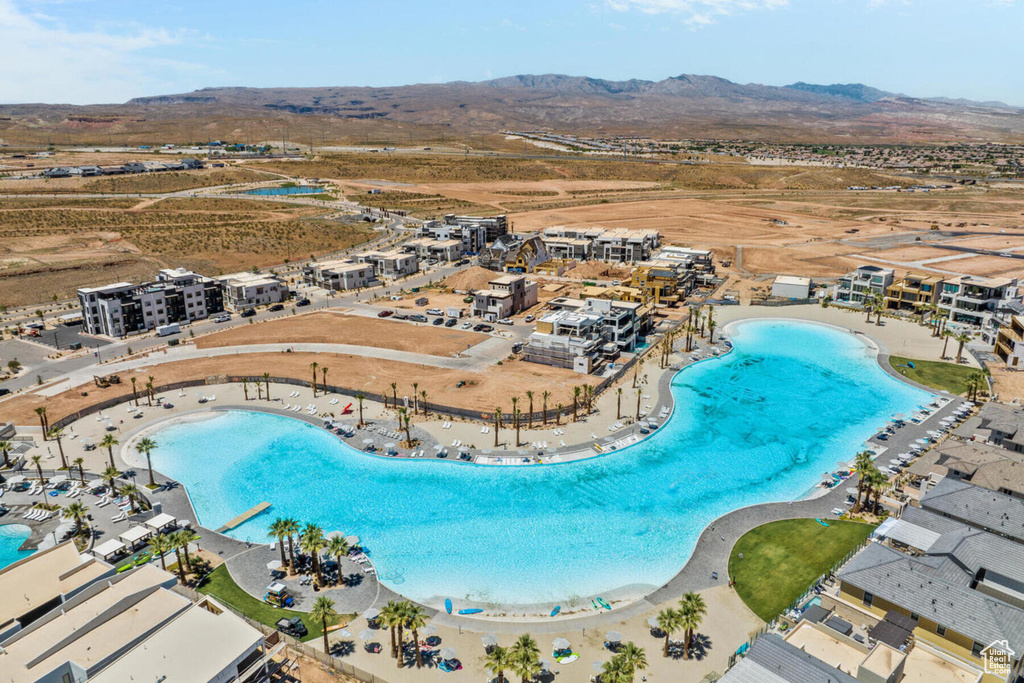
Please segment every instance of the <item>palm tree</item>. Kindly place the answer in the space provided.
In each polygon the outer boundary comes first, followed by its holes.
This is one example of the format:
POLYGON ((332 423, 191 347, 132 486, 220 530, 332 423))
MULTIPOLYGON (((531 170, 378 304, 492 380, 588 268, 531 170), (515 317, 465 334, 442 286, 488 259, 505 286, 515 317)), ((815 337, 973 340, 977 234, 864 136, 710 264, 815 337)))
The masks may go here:
POLYGON ((47 412, 45 407, 38 407, 33 410, 37 415, 39 417, 41 428, 43 432, 43 437, 44 441, 47 440, 48 425, 48 421, 46 413, 47 412))
POLYGON ((657 621, 658 627, 665 635, 665 639, 663 649, 663 656, 668 658, 670 639, 671 635, 680 628, 680 617, 678 611, 670 608, 667 608, 660 611, 657 616, 657 621))
POLYGON ((83 467, 84 463, 84 457, 78 457, 73 461, 73 465, 78 467, 80 474, 80 481, 84 484, 84 471, 83 467))
POLYGON ((876 468, 869 476, 868 483, 871 488, 871 494, 874 499, 873 512, 877 514, 880 502, 880 498, 883 492, 888 488, 889 480, 887 476, 876 468))
POLYGON ((131 483, 127 483, 121 488, 121 493, 128 498, 131 505, 131 511, 133 515, 137 511, 139 495, 139 491, 136 485, 131 483))
MULTIPOLYGON (((395 623, 395 628, 397 632, 397 643, 396 660, 397 668, 402 668, 404 665, 404 631, 407 618, 411 604, 407 600, 396 604, 394 615, 395 623)), ((418 650, 418 642, 415 645, 418 650)))
POLYGON ((542 415, 543 423, 546 427, 548 420, 547 411, 548 400, 551 395, 551 391, 546 390, 542 392, 542 415))
POLYGON ((393 408, 397 410, 398 405, 397 402, 397 383, 393 382, 389 384, 393 394, 393 408))
POLYGON ((641 379, 636 390, 637 392, 636 415, 635 419, 638 421, 640 420, 640 412, 641 402, 643 391, 643 385, 646 384, 646 374, 641 379))
POLYGON ((149 486, 154 488, 155 484, 151 460, 151 452, 157 447, 157 443, 149 437, 141 438, 135 447, 137 452, 145 454, 147 461, 147 465, 149 472, 149 486))
POLYGON ((177 532, 168 535, 168 542, 175 554, 176 558, 176 564, 180 582, 183 586, 186 583, 185 572, 181 554, 181 546, 176 537, 177 532))
POLYGON ((120 473, 115 467, 111 466, 105 469, 101 474, 102 480, 110 487, 112 494, 117 495, 118 491, 116 485, 116 480, 120 473))
POLYGON ((75 534, 80 535, 82 531, 82 526, 86 518, 88 508, 82 503, 78 501, 73 501, 64 507, 61 513, 61 518, 74 521, 75 525, 75 534))
POLYGON ((389 601, 380 611, 378 618, 379 623, 385 627, 389 628, 391 637, 391 654, 392 658, 398 657, 398 646, 396 632, 399 622, 402 618, 400 603, 393 601, 389 601))
POLYGON ((313 380, 311 386, 313 393, 313 398, 316 398, 317 394, 317 371, 319 364, 315 361, 310 364, 313 375, 313 380))
POLYGON ((960 363, 962 362, 963 350, 965 344, 971 341, 972 336, 965 332, 954 335, 954 340, 958 342, 958 348, 956 362, 960 363))
POLYGON ((580 386, 574 386, 573 389, 573 422, 578 421, 578 416, 577 412, 578 408, 578 404, 582 390, 580 386))
POLYGON ((334 608, 335 603, 329 598, 325 596, 318 596, 315 601, 309 613, 309 618, 315 621, 321 622, 323 639, 324 652, 329 655, 330 653, 328 625, 328 621, 336 619, 338 615, 334 608))
POLYGON ((12 465, 9 459, 9 452, 12 447, 11 441, 0 440, 0 453, 2 453, 4 463, 5 467, 10 468, 12 465))
POLYGON ((495 409, 494 416, 495 425, 494 442, 494 448, 498 447, 499 441, 499 431, 501 426, 501 422, 502 412, 500 407, 495 409))
POLYGON ((645 671, 648 667, 648 662, 645 650, 631 641, 624 644, 616 657, 621 658, 626 676, 631 682, 634 678, 636 671, 645 671))
POLYGON ((427 398, 428 394, 426 390, 421 390, 420 395, 422 403, 422 408, 424 417, 428 416, 428 407, 427 398))
POLYGON ((268 537, 276 539, 280 547, 280 560, 283 567, 287 564, 284 548, 284 539, 288 534, 286 526, 286 519, 278 518, 268 527, 268 537))
POLYGON ((413 391, 412 393, 414 401, 413 410, 414 408, 414 414, 418 412, 418 382, 413 382, 412 387, 413 385, 413 391))
POLYGON ((269 388, 269 384, 270 374, 266 372, 262 374, 263 376, 264 383, 266 387, 266 400, 270 401, 271 399, 269 388))
POLYGON ((400 421, 405 432, 406 436, 406 446, 412 448, 412 441, 410 431, 411 417, 408 413, 407 409, 403 408, 401 411, 400 421))
POLYGON ((116 469, 113 458, 112 449, 114 446, 119 445, 119 442, 115 436, 109 433, 104 435, 103 439, 98 444, 108 450, 109 466, 116 469))
POLYGON ((616 389, 617 403, 617 420, 621 419, 621 402, 623 394, 623 389, 621 386, 616 389))
POLYGON ((530 390, 526 390, 525 394, 528 399, 528 429, 532 430, 532 422, 534 410, 534 392, 530 390))
POLYGON ((593 400, 595 395, 594 386, 587 384, 583 386, 584 392, 584 398, 587 410, 587 415, 592 414, 593 408, 593 400))
POLYGON ((946 357, 948 343, 949 339, 955 335, 953 331, 946 329, 944 329, 941 334, 944 340, 942 351, 939 358, 945 359, 946 357))
POLYGON ((540 665, 539 658, 540 650, 535 640, 528 634, 522 634, 510 650, 512 662, 510 667, 516 675, 521 677, 522 683, 526 683, 540 672, 540 665))
POLYGON ((706 603, 701 595, 692 591, 685 594, 680 601, 680 626, 685 630, 683 659, 689 658, 689 652, 696 630, 700 625, 707 612, 706 603))
POLYGON ((193 530, 186 528, 176 532, 172 535, 182 547, 185 564, 189 573, 194 573, 191 564, 190 556, 188 552, 188 545, 201 539, 193 530))
POLYGON ((245 401, 249 401, 248 392, 248 388, 249 384, 248 380, 243 378, 242 383, 243 392, 245 401))
POLYGON ((261 383, 257 380, 255 383, 257 389, 258 397, 257 395, 257 400, 262 400, 263 396, 263 388, 261 383))
POLYGON ((147 403, 148 407, 152 407, 153 385, 152 378, 145 384, 147 403))
POLYGON ((342 559, 348 555, 350 548, 344 537, 340 535, 336 535, 328 540, 326 546, 326 552, 329 557, 333 557, 336 561, 337 565, 337 583, 341 585, 342 579, 342 559))
POLYGON ((602 683, 626 683, 627 679, 632 679, 632 673, 628 671, 625 660, 619 655, 615 655, 609 660, 604 663, 601 669, 600 679, 602 683))
POLYGON ((498 646, 494 646, 487 654, 484 663, 484 667, 488 672, 497 676, 496 683, 505 683, 505 670, 512 668, 512 661, 511 652, 505 648, 498 646))
POLYGON ((289 554, 289 568, 293 573, 295 570, 295 543, 294 536, 299 533, 299 522, 292 518, 285 518, 283 528, 288 538, 289 554))
POLYGON ((63 469, 68 469, 68 464, 62 446, 63 428, 51 428, 49 431, 49 438, 57 441, 57 443, 63 469))
POLYGON ((164 555, 168 552, 172 550, 172 545, 170 540, 167 535, 161 533, 154 536, 149 540, 150 551, 160 557, 162 570, 166 571, 166 563, 164 555))
MULTIPOLYGON (((321 367, 322 387, 322 393, 326 396, 328 392, 327 385, 327 375, 329 368, 325 366, 321 367)), ((268 399, 269 401, 269 394, 268 399)))
POLYGON ((362 393, 357 393, 355 397, 358 403, 359 415, 359 422, 358 427, 361 428, 364 426, 363 411, 363 406, 366 396, 362 393))
POLYGON ((556 409, 556 426, 560 425, 560 417, 564 410, 564 405, 558 402, 556 409))
POLYGON ((300 545, 303 550, 311 555, 313 564, 313 568, 319 585, 323 585, 321 570, 321 566, 319 552, 326 546, 326 542, 322 529, 318 526, 310 523, 306 525, 301 536, 300 545))
POLYGON ((136 407, 138 407, 138 398, 136 385, 137 379, 136 377, 131 377, 130 380, 132 385, 133 397, 134 402, 136 407))
POLYGON ((41 463, 42 455, 31 455, 31 461, 37 468, 38 475, 40 484, 44 484, 44 480, 41 467, 41 463))
POLYGON ((854 472, 858 477, 858 492, 855 510, 859 511, 861 508, 861 497, 867 486, 867 480, 870 472, 875 469, 871 451, 862 451, 856 455, 854 466, 854 472))
POLYGON ((514 420, 516 433, 516 448, 520 445, 521 441, 520 437, 521 417, 521 409, 517 408, 515 410, 514 420))
POLYGON ((417 668, 421 668, 423 664, 421 652, 419 645, 418 631, 426 626, 427 622, 427 616, 421 607, 406 601, 404 626, 412 633, 413 643, 415 647, 416 661, 417 668))

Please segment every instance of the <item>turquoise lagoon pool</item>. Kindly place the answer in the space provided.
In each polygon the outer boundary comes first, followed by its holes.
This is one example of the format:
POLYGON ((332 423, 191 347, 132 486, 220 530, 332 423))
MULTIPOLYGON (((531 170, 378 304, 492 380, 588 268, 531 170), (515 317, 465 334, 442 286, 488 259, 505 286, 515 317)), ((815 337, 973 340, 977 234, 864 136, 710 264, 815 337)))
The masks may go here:
POLYGON ((293 195, 312 194, 321 194, 326 190, 322 187, 318 186, 289 186, 285 187, 277 187, 261 188, 245 191, 244 194, 271 196, 293 195))
POLYGON ((31 555, 33 551, 21 551, 20 547, 31 534, 31 528, 22 524, 0 524, 0 569, 31 555))
POLYGON ((606 594, 621 587, 636 595, 668 581, 686 563, 702 530, 717 517, 746 505, 799 498, 840 462, 848 461, 892 414, 910 412, 932 396, 885 375, 862 339, 825 326, 779 321, 747 321, 730 327, 733 353, 694 365, 677 374, 671 387, 677 404, 672 419, 641 444, 587 460, 546 466, 508 467, 465 465, 444 461, 377 458, 349 448, 320 428, 286 417, 243 411, 226 412, 206 421, 171 425, 155 434, 154 467, 187 486, 202 525, 213 529, 264 500, 273 508, 229 533, 234 537, 266 543, 266 527, 280 515, 361 536, 386 584, 406 596, 437 606, 445 597, 500 604, 571 603, 573 597, 606 594))

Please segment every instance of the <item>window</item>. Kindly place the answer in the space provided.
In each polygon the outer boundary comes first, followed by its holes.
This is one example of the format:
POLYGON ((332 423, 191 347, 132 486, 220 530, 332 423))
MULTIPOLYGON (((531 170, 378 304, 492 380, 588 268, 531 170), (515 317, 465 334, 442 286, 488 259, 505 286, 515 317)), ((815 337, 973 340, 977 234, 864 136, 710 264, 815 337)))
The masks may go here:
POLYGON ((919 620, 920 616, 920 615, 914 612, 910 612, 910 618, 915 622, 919 620))
POLYGON ((936 631, 937 635, 944 637, 946 634, 946 629, 945 627, 941 625, 937 625, 936 627, 936 631))
POLYGON ((873 594, 866 592, 864 594, 863 601, 864 605, 870 607, 873 602, 873 594))
POLYGON ((985 646, 983 643, 978 642, 974 642, 972 648, 972 655, 976 657, 980 657, 981 653, 985 646))

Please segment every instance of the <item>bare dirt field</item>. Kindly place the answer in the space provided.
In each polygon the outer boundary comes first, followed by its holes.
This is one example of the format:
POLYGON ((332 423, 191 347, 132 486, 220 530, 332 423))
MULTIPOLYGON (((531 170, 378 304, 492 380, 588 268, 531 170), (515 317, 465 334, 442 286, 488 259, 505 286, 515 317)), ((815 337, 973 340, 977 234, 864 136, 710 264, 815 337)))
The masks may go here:
POLYGON ((936 263, 932 264, 936 267, 963 274, 990 277, 1019 277, 1024 275, 1024 261, 996 256, 975 256, 936 263))
MULTIPOLYGON (((93 193, 163 193, 231 184, 270 180, 277 176, 248 168, 208 168, 189 171, 167 171, 92 178, 76 178, 28 179, 22 180, 0 179, 0 193, 6 194, 93 193)), ((149 158, 145 161, 173 162, 174 158, 149 158)), ((103 160, 103 164, 114 163, 103 160)), ((85 162, 77 161, 79 165, 85 162)))
POLYGON ((982 249, 1001 250, 1017 250, 1024 249, 1024 234, 1015 234, 1017 235, 995 236, 961 239, 949 242, 958 246, 982 249))
MULTIPOLYGON (((330 367, 329 384, 377 394, 388 391, 391 382, 408 387, 415 380, 421 390, 427 390, 429 402, 488 412, 499 406, 508 411, 511 396, 523 396, 525 391, 551 391, 550 408, 559 403, 571 405, 573 387, 586 379, 568 370, 514 360, 508 360, 483 372, 454 371, 449 369, 341 354, 269 353, 219 357, 159 364, 133 373, 144 384, 151 374, 156 385, 192 379, 241 374, 259 376, 268 371, 272 376, 309 380, 312 361, 330 367), (465 381, 467 385, 456 387, 459 381, 465 381)), ((115 397, 131 397, 130 373, 122 373, 122 385, 101 389, 90 387, 75 388, 47 398, 32 394, 19 395, 0 403, 4 418, 18 424, 33 424, 39 421, 33 408, 45 406, 52 421, 100 401, 115 397), (88 396, 81 395, 83 389, 87 390, 88 396)))
POLYGON ((912 262, 944 257, 955 256, 956 252, 946 250, 923 246, 908 245, 886 250, 870 251, 871 256, 882 259, 900 262, 912 262))
POLYGON ((345 344, 383 348, 442 356, 449 356, 487 339, 487 335, 441 326, 420 326, 404 322, 331 312, 320 312, 238 327, 196 338, 197 349, 272 343, 294 343, 345 344))

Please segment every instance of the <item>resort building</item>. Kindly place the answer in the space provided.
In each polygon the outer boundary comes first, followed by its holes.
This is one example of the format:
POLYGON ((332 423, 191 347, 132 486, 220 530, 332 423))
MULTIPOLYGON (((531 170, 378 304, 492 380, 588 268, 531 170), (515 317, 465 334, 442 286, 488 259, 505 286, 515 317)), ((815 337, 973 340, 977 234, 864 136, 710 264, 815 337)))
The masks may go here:
POLYGON ((119 337, 152 330, 161 325, 205 319, 210 315, 224 310, 224 297, 220 282, 196 274, 183 268, 160 270, 155 281, 137 285, 125 282, 99 287, 78 289, 77 293, 82 312, 83 325, 85 333, 119 337))
POLYGON ((373 265, 374 277, 379 280, 384 278, 395 279, 415 274, 419 268, 419 257, 414 253, 395 251, 379 252, 373 251, 357 253, 353 258, 357 263, 373 265))
POLYGON ((414 254, 422 261, 448 262, 460 259, 463 253, 463 243, 456 239, 432 239, 428 237, 422 237, 403 242, 402 247, 403 251, 414 254))
POLYGON ((623 351, 630 352, 641 342, 640 338, 649 331, 652 325, 654 306, 638 299, 632 300, 608 295, 620 293, 624 290, 639 294, 639 290, 620 287, 607 288, 595 287, 584 287, 581 298, 558 297, 547 302, 547 308, 554 311, 565 310, 575 312, 593 312, 606 315, 617 322, 605 334, 607 340, 615 342, 623 351), (630 330, 636 335, 632 345, 628 343, 621 343, 624 339, 628 341, 630 330))
POLYGON ((224 306, 226 310, 239 311, 257 306, 281 303, 287 300, 290 295, 288 285, 275 276, 248 272, 243 272, 216 278, 221 284, 224 296, 224 306))
POLYGON ((1024 317, 1017 315, 1012 315, 1006 324, 1000 326, 996 338, 994 352, 1005 364, 1007 368, 1021 368, 1021 361, 1024 357, 1024 317))
POLYGON ((489 281, 489 289, 474 292, 471 314, 491 321, 510 317, 537 304, 538 300, 538 286, 536 282, 527 280, 525 276, 519 275, 506 275, 489 281))
POLYGON ((926 306, 937 302, 939 289, 943 282, 943 278, 937 275, 910 272, 899 280, 894 281, 886 290, 885 305, 887 309, 917 313, 922 306, 926 306))
POLYGON ((772 289, 772 296, 777 298, 803 300, 809 299, 812 283, 810 278, 784 275, 779 275, 774 278, 772 289))
POLYGON ((524 360, 559 367, 569 368, 587 375, 597 370, 604 362, 614 360, 622 352, 634 352, 643 331, 643 321, 651 306, 645 304, 590 298, 583 300, 562 297, 549 302, 550 311, 538 318, 536 327, 524 349, 524 360))
POLYGON ((870 265, 861 265, 853 272, 841 277, 833 289, 833 301, 862 306, 867 298, 874 295, 884 299, 887 289, 892 285, 894 277, 893 269, 870 265))
POLYGON ((475 249, 466 249, 471 253, 480 251, 483 247, 509 232, 507 217, 503 215, 484 217, 449 214, 444 216, 444 224, 464 228, 484 228, 483 241, 477 243, 475 249))
POLYGON ((984 278, 973 276, 961 276, 944 281, 939 289, 938 305, 941 311, 951 323, 966 325, 979 329, 984 340, 990 343, 995 343, 1000 323, 1000 318, 1008 320, 1010 303, 1018 301, 1018 282, 1016 278, 984 278))
POLYGON ((325 262, 311 263, 303 267, 303 283, 333 291, 344 291, 364 288, 381 284, 376 278, 374 264, 358 263, 348 260, 334 260, 325 262))

